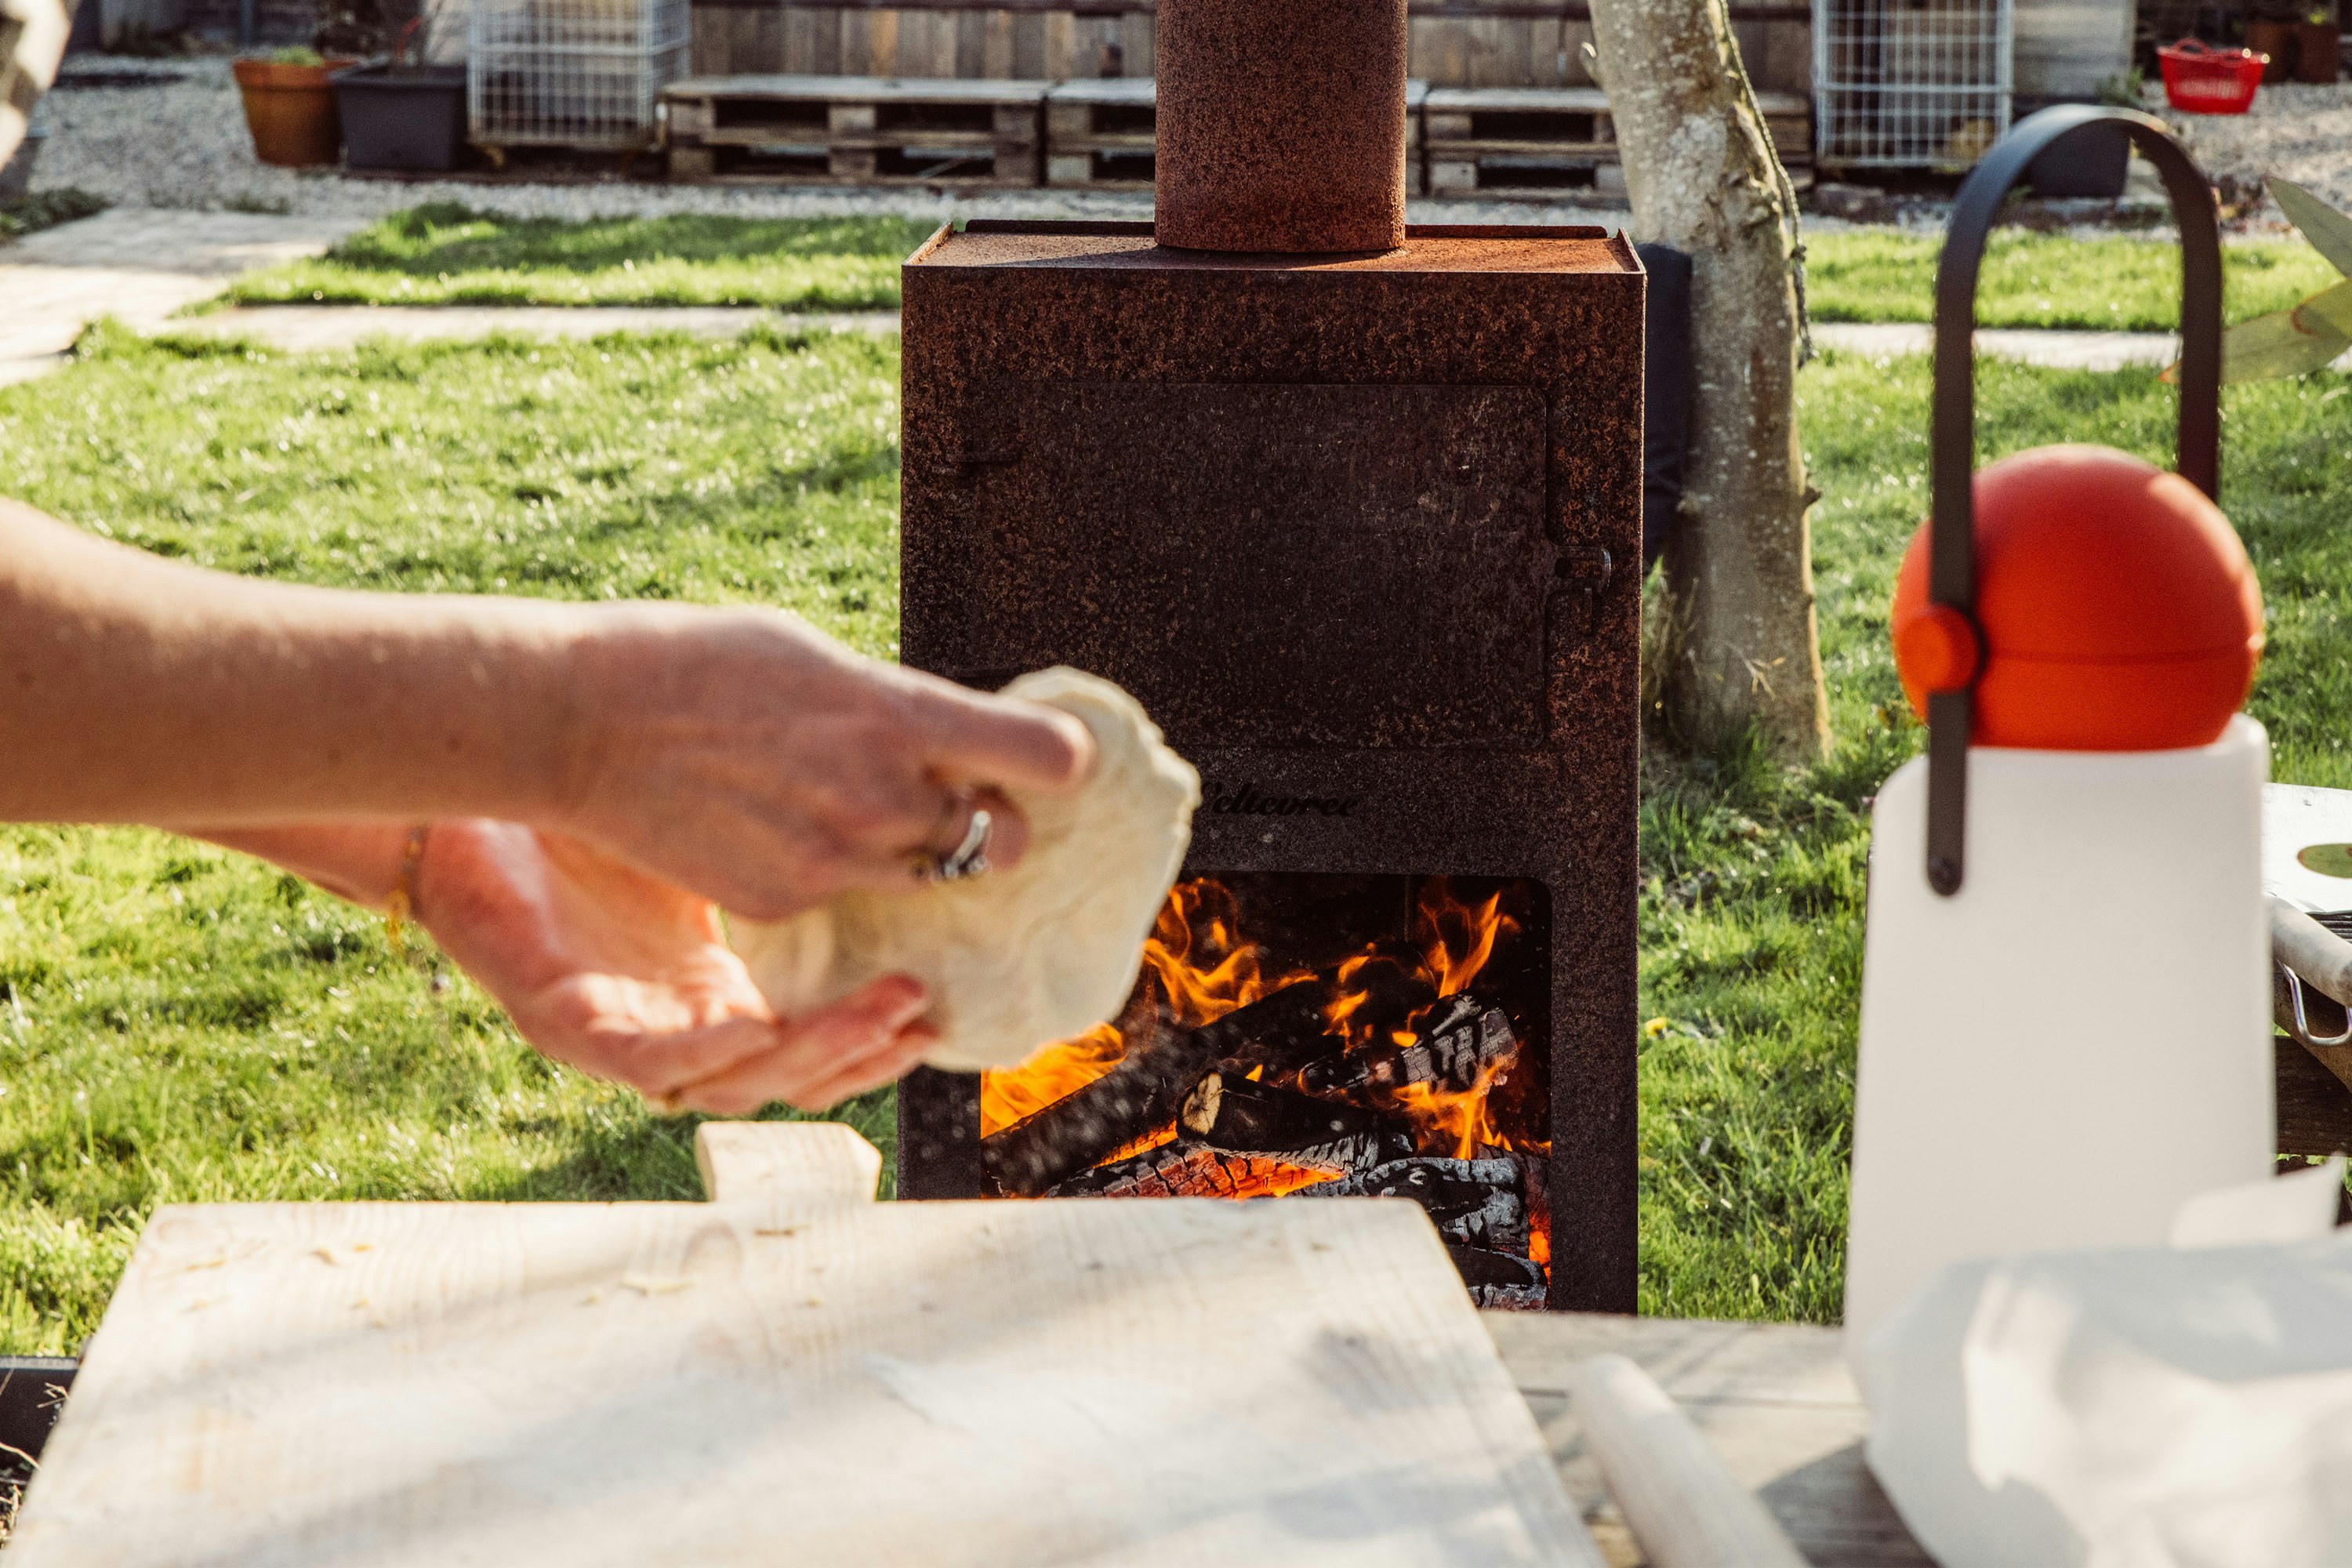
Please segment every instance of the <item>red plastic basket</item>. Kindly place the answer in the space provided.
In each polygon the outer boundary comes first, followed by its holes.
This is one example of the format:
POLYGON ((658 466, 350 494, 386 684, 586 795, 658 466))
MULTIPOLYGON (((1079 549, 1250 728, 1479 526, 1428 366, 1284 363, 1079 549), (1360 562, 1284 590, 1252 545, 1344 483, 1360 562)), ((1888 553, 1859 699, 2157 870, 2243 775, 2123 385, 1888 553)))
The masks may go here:
POLYGON ((2253 100, 2269 57, 2244 49, 2218 49, 2193 39, 2187 39, 2158 50, 2168 100, 2174 109, 2191 114, 2245 114, 2253 100))

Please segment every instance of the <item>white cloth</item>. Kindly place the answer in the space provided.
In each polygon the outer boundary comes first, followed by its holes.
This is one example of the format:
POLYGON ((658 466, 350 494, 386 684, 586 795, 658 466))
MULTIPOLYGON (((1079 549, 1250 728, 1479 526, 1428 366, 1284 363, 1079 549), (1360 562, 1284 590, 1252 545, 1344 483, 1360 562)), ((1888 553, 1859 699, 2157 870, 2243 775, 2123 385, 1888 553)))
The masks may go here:
POLYGON ((2265 1198, 2235 1192, 2191 1201, 2175 1235, 2202 1242, 2196 1249, 2126 1248, 2055 1252, 1961 1263, 1944 1270, 1880 1323, 1864 1346, 1862 1384, 1872 1416, 1868 1462, 1919 1542, 1946 1568, 2315 1568, 2352 1563, 2352 1230, 2285 1245, 2214 1246, 2216 1226, 2233 1212, 2243 1235, 2330 1224, 2343 1162, 2274 1182, 2265 1198))

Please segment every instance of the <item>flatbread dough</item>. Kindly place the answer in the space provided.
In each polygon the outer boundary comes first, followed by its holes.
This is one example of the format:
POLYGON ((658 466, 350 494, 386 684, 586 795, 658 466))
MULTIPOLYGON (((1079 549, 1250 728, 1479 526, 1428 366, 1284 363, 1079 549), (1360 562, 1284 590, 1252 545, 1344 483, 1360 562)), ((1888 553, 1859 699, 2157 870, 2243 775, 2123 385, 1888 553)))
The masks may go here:
POLYGON ((1008 792, 1027 817, 1033 835, 1019 865, 963 881, 911 887, 904 892, 852 891, 782 923, 732 921, 731 941, 771 1005, 788 1018, 834 1001, 879 975, 902 972, 924 982, 933 998, 928 1017, 943 1034, 930 1065, 964 1071, 1014 1065, 1047 1043, 1075 1036, 1116 1016, 1136 984, 1143 946, 1183 859, 1201 789, 1196 770, 1170 749, 1138 701, 1108 680, 1058 667, 1024 675, 1004 689, 1004 694, 1060 708, 1086 723, 1098 749, 1095 769, 1079 790, 1057 796, 1008 792))

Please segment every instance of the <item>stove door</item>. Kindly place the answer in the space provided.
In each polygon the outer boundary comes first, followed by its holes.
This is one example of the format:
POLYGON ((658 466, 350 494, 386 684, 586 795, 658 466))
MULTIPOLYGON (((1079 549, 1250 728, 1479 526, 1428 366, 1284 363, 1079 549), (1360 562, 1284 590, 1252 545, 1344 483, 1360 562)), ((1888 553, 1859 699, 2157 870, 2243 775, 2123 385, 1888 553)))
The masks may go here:
POLYGON ((964 409, 959 459, 948 473, 915 476, 956 524, 906 559, 908 616, 940 634, 923 637, 926 665, 978 684, 996 684, 1024 669, 1062 662, 1100 673, 1133 691, 1177 745, 1393 747, 1539 745, 1545 739, 1546 597, 1555 587, 1555 549, 1546 536, 1546 402, 1538 388, 1507 385, 1013 383, 989 384, 964 409))

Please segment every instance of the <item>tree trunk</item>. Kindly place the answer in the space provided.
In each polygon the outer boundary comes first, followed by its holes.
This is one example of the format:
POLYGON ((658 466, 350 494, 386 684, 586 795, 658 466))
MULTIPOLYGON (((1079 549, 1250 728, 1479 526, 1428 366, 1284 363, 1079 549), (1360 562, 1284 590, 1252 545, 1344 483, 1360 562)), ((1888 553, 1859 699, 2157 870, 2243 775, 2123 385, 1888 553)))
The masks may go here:
POLYGON ((72 0, 0 0, 0 166, 8 163, 23 139, 34 104, 53 81, 66 46, 73 11, 72 0))
POLYGON ((1691 333, 1694 384, 1681 518, 1665 548, 1662 690, 1670 729, 1688 745, 1711 750, 1756 723, 1784 757, 1819 756, 1828 737, 1815 620, 1806 510, 1811 500, 1795 427, 1793 395, 1804 331, 1793 193, 1776 156, 1734 40, 1724 0, 1591 0, 1595 42, 1640 240, 1659 241, 1693 256, 1691 333))

